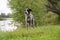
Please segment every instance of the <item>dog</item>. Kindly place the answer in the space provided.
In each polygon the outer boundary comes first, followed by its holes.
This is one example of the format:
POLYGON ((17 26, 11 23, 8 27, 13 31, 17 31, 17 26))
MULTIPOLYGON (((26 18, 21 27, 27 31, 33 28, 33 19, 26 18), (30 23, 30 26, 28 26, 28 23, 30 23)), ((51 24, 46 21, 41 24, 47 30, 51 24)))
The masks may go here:
POLYGON ((32 10, 30 8, 26 8, 25 11, 25 16, 26 26, 28 29, 28 26, 34 27, 34 18, 32 14, 32 10))

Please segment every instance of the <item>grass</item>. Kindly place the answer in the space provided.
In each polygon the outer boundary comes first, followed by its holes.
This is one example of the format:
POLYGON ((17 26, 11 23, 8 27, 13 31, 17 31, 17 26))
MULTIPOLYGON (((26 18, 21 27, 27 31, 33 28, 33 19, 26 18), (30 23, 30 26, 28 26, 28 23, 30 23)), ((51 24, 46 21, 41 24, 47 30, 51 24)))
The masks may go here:
POLYGON ((0 40, 60 40, 60 26, 54 25, 55 26, 51 25, 53 26, 49 25, 51 26, 42 26, 38 27, 40 26, 33 28, 35 29, 29 28, 28 31, 24 28, 18 28, 18 29, 11 32, 1 32, 0 30, 0 40))

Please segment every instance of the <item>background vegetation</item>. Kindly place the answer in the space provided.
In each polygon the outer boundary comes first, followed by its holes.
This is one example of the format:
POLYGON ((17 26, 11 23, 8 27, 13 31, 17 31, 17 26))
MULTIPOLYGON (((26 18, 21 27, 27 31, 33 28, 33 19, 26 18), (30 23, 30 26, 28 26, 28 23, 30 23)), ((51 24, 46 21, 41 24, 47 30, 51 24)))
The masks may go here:
MULTIPOLYGON (((44 5, 50 5, 52 4, 48 4, 48 0, 10 0, 9 3, 10 6, 13 11, 12 18, 13 16, 14 20, 20 22, 25 23, 25 19, 24 10, 26 7, 31 8, 33 10, 32 13, 34 15, 35 21, 35 25, 40 25, 53 24, 51 25, 55 24, 53 25, 59 24, 59 20, 60 20, 58 15, 56 14, 58 13, 54 13, 50 11, 47 13, 47 11, 48 11, 46 6, 44 5)), ((60 6, 59 4, 60 2, 59 0, 55 0, 53 1, 57 3, 56 7, 57 6, 58 9, 60 6)))
POLYGON ((9 1, 11 9, 13 10, 13 15, 11 16, 15 19, 13 20, 24 23, 25 22, 25 18, 24 11, 26 7, 27 9, 27 7, 32 9, 33 10, 32 13, 34 16, 36 25, 38 25, 42 24, 42 18, 46 13, 47 15, 46 10, 45 4, 47 3, 47 0, 43 1, 45 0, 13 0, 9 1))
POLYGON ((11 14, 7 14, 7 16, 5 13, 1 13, 0 18, 0 20, 5 20, 7 18, 11 18, 11 14))

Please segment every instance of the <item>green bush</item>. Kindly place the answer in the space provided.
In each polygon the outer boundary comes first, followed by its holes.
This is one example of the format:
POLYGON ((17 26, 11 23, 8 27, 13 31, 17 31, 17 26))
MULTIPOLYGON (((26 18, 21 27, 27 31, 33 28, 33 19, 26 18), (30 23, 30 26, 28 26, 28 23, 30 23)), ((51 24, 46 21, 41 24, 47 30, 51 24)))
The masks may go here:
POLYGON ((10 6, 13 11, 12 14, 12 18, 13 16, 14 21, 21 22, 24 24, 25 24, 25 20, 24 9, 27 7, 32 9, 32 14, 34 15, 35 25, 42 25, 51 24, 55 24, 59 23, 59 16, 57 14, 50 12, 47 13, 47 10, 45 6, 47 4, 47 0, 10 0, 9 3, 10 6))
POLYGON ((35 23, 36 25, 40 25, 41 24, 41 20, 42 16, 44 16, 46 13, 45 9, 46 9, 45 5, 47 1, 48 0, 43 1, 45 0, 12 0, 8 2, 11 4, 9 4, 11 8, 13 11, 13 15, 11 16, 15 19, 13 20, 20 22, 25 23, 25 20, 24 9, 27 8, 27 7, 32 9, 33 10, 32 13, 34 15, 35 23))

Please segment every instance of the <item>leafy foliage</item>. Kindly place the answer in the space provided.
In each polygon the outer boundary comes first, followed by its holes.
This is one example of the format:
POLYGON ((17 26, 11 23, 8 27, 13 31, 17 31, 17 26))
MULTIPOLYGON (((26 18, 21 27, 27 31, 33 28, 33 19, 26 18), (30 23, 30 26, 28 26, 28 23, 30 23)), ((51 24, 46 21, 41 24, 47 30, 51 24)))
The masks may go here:
MULTIPOLYGON (((32 9, 33 10, 32 13, 34 15, 35 25, 40 25, 51 24, 55 24, 59 23, 59 16, 54 13, 50 11, 47 13, 47 9, 45 5, 47 5, 47 4, 50 5, 50 4, 48 4, 48 0, 10 0, 9 3, 9 5, 13 11, 12 14, 13 12, 12 16, 14 19, 16 21, 21 23, 21 21, 24 25, 25 24, 25 20, 24 9, 27 8, 27 7, 32 9)), ((60 8, 60 4, 59 6, 60 0, 55 0, 53 1, 57 3, 57 5, 56 5, 59 10, 60 8)))
POLYGON ((1 13, 0 18, 10 18, 11 14, 7 14, 7 16, 5 13, 1 13))
POLYGON ((45 7, 46 9, 45 5, 47 1, 48 0, 43 1, 45 0, 10 0, 9 3, 11 4, 9 4, 11 8, 13 11, 13 15, 11 16, 15 19, 13 20, 24 23, 25 21, 24 9, 27 8, 27 7, 32 9, 33 10, 32 13, 34 15, 35 23, 36 25, 40 25, 41 23, 41 17, 44 16, 45 12, 46 14, 45 7))

